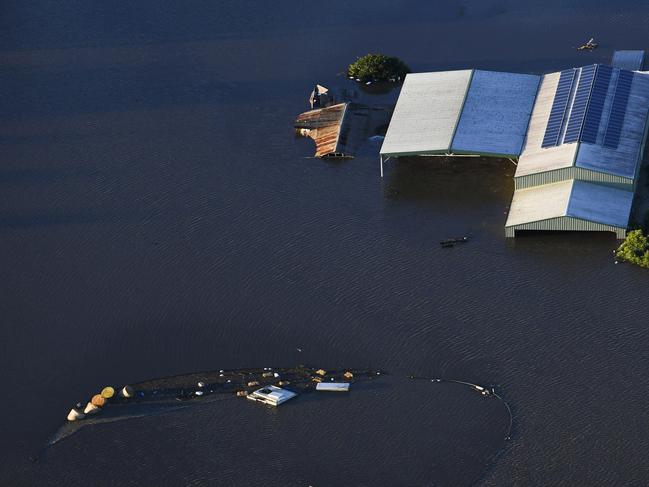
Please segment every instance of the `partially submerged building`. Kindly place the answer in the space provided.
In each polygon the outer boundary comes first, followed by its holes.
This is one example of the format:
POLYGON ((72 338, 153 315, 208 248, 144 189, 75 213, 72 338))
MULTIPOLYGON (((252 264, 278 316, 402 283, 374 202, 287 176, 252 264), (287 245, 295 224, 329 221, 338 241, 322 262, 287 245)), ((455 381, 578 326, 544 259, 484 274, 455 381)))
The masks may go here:
POLYGON ((399 156, 493 157, 508 158, 517 164, 514 195, 505 227, 506 236, 513 238, 518 230, 613 231, 620 239, 625 236, 647 132, 649 112, 649 74, 640 71, 644 58, 644 51, 617 51, 612 66, 597 64, 567 70, 542 76, 474 70, 467 70, 407 75, 381 150, 381 176, 385 160, 399 156))
POLYGON ((283 403, 297 396, 297 394, 291 391, 270 384, 269 386, 263 387, 246 396, 250 400, 261 402, 274 406, 278 406, 283 403))
POLYGON ((300 135, 310 137, 316 144, 315 158, 353 158, 356 152, 379 127, 385 127, 390 120, 391 110, 385 107, 377 106, 372 107, 356 103, 345 102, 310 110, 299 115, 296 120, 294 125, 300 135))

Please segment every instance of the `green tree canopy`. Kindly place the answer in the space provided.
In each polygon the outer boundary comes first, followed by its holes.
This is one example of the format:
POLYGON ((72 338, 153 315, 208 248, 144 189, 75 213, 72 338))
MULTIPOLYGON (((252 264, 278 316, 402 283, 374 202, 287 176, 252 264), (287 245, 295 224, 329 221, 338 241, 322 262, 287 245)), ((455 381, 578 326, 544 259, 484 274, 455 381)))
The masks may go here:
POLYGON ((626 238, 616 251, 616 256, 621 260, 627 261, 643 267, 649 267, 649 242, 646 236, 643 235, 642 230, 633 230, 628 233, 626 238))
POLYGON ((367 54, 348 66, 347 75, 362 82, 373 81, 388 81, 393 82, 402 81, 405 75, 411 71, 404 62, 395 57, 390 57, 380 54, 367 54))

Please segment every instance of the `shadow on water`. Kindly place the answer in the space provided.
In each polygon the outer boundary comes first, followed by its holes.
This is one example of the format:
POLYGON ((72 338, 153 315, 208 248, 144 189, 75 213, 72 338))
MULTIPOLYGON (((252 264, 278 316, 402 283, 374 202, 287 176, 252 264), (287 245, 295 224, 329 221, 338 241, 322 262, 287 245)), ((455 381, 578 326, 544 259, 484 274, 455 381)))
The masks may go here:
POLYGON ((503 159, 477 158, 472 157, 460 158, 430 157, 404 157, 396 160, 392 159, 384 164, 387 184, 384 189, 384 196, 395 201, 412 201, 460 207, 473 207, 491 203, 507 201, 513 192, 513 175, 515 167, 510 161, 503 159))

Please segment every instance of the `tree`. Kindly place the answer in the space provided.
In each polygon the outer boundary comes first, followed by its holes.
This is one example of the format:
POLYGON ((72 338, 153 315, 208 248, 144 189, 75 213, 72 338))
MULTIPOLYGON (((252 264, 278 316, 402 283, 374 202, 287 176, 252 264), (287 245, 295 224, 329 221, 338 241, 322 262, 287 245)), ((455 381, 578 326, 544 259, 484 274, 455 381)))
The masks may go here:
POLYGON ((368 54, 358 59, 356 62, 349 65, 347 72, 348 76, 362 82, 375 81, 386 81, 393 82, 402 81, 405 75, 411 71, 404 62, 395 57, 390 57, 380 54, 368 54))
POLYGON ((649 241, 647 237, 643 235, 642 230, 633 230, 628 233, 626 238, 619 247, 616 252, 616 255, 619 259, 630 262, 643 267, 649 267, 649 241))

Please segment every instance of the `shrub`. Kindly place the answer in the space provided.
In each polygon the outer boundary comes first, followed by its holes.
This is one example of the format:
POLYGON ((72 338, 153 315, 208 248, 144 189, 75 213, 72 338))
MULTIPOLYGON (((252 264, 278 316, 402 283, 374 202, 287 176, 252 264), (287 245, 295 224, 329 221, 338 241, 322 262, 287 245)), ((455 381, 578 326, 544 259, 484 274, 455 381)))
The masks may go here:
POLYGON ((395 57, 390 57, 379 54, 367 54, 348 66, 347 75, 362 82, 373 81, 388 81, 392 82, 401 81, 410 70, 404 62, 395 57))
POLYGON ((616 257, 622 260, 633 263, 640 266, 649 268, 649 242, 647 237, 643 235, 642 230, 633 230, 628 233, 626 238, 616 251, 616 257))

